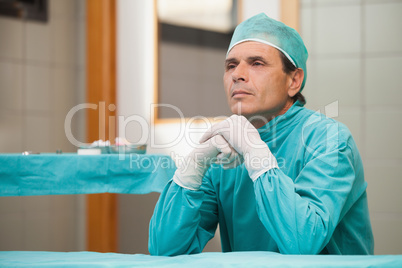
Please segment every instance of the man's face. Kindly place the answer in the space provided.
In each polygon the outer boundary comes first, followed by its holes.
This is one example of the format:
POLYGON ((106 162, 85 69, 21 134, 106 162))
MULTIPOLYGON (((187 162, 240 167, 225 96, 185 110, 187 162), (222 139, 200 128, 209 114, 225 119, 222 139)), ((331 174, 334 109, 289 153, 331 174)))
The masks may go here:
POLYGON ((224 86, 230 108, 232 113, 241 114, 249 118, 258 115, 267 118, 285 113, 287 109, 291 106, 293 102, 291 98, 289 88, 292 80, 290 75, 288 75, 284 72, 280 55, 278 50, 268 45, 257 42, 245 42, 239 44, 232 48, 227 57, 225 63, 224 86))

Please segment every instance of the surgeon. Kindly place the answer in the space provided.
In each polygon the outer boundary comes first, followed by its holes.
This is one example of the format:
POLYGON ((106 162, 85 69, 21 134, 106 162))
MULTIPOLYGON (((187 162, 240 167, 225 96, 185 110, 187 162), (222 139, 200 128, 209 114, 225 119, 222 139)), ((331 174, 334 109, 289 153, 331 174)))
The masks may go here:
POLYGON ((306 62, 308 54, 302 39, 295 30, 263 14, 259 14, 239 24, 235 30, 226 56, 224 76, 224 87, 229 105, 233 115, 211 127, 201 139, 199 146, 189 153, 161 194, 150 223, 149 238, 149 250, 152 255, 175 255, 200 253, 213 236, 219 223, 222 252, 245 251, 267 251, 291 254, 373 254, 374 241, 370 222, 362 161, 358 150, 349 130, 342 124, 321 114, 304 108, 305 100, 301 93, 306 82, 307 75, 306 62))

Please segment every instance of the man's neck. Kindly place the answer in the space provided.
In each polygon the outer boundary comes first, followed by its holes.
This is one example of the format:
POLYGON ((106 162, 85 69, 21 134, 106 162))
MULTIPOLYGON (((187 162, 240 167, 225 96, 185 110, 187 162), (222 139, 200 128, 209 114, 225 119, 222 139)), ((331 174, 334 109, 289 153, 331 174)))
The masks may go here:
POLYGON ((294 104, 293 100, 291 100, 287 102, 286 103, 282 109, 278 112, 271 114, 273 113, 268 113, 255 115, 247 117, 253 126, 257 129, 265 125, 277 116, 285 114, 292 106, 294 104))

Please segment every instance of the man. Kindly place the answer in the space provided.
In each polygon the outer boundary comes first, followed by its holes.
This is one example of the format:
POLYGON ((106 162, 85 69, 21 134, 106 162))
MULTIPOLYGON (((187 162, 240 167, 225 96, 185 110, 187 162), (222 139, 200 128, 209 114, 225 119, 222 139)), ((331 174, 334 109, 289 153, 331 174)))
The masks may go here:
POLYGON ((367 204, 366 187, 361 159, 355 143, 349 131, 344 125, 303 107, 305 101, 300 92, 303 88, 307 77, 306 67, 307 51, 302 40, 296 31, 268 17, 264 14, 259 14, 241 23, 235 30, 225 61, 224 86, 230 107, 234 115, 215 125, 202 137, 200 146, 188 154, 186 165, 180 166, 160 197, 150 223, 149 251, 154 255, 173 255, 199 253, 213 236, 219 222, 222 251, 271 251, 289 254, 373 254, 373 239, 367 204))

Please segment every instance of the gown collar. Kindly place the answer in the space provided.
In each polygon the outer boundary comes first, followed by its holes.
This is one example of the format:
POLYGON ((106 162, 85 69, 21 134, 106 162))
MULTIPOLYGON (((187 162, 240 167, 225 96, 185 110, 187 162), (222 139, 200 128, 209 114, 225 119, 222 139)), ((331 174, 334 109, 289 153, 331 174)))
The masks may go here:
POLYGON ((297 122, 297 115, 303 108, 303 104, 298 101, 296 101, 286 113, 278 116, 274 118, 266 124, 263 126, 257 129, 262 139, 265 141, 269 140, 272 137, 277 135, 271 135, 275 132, 278 134, 278 132, 280 132, 285 128, 297 122))

